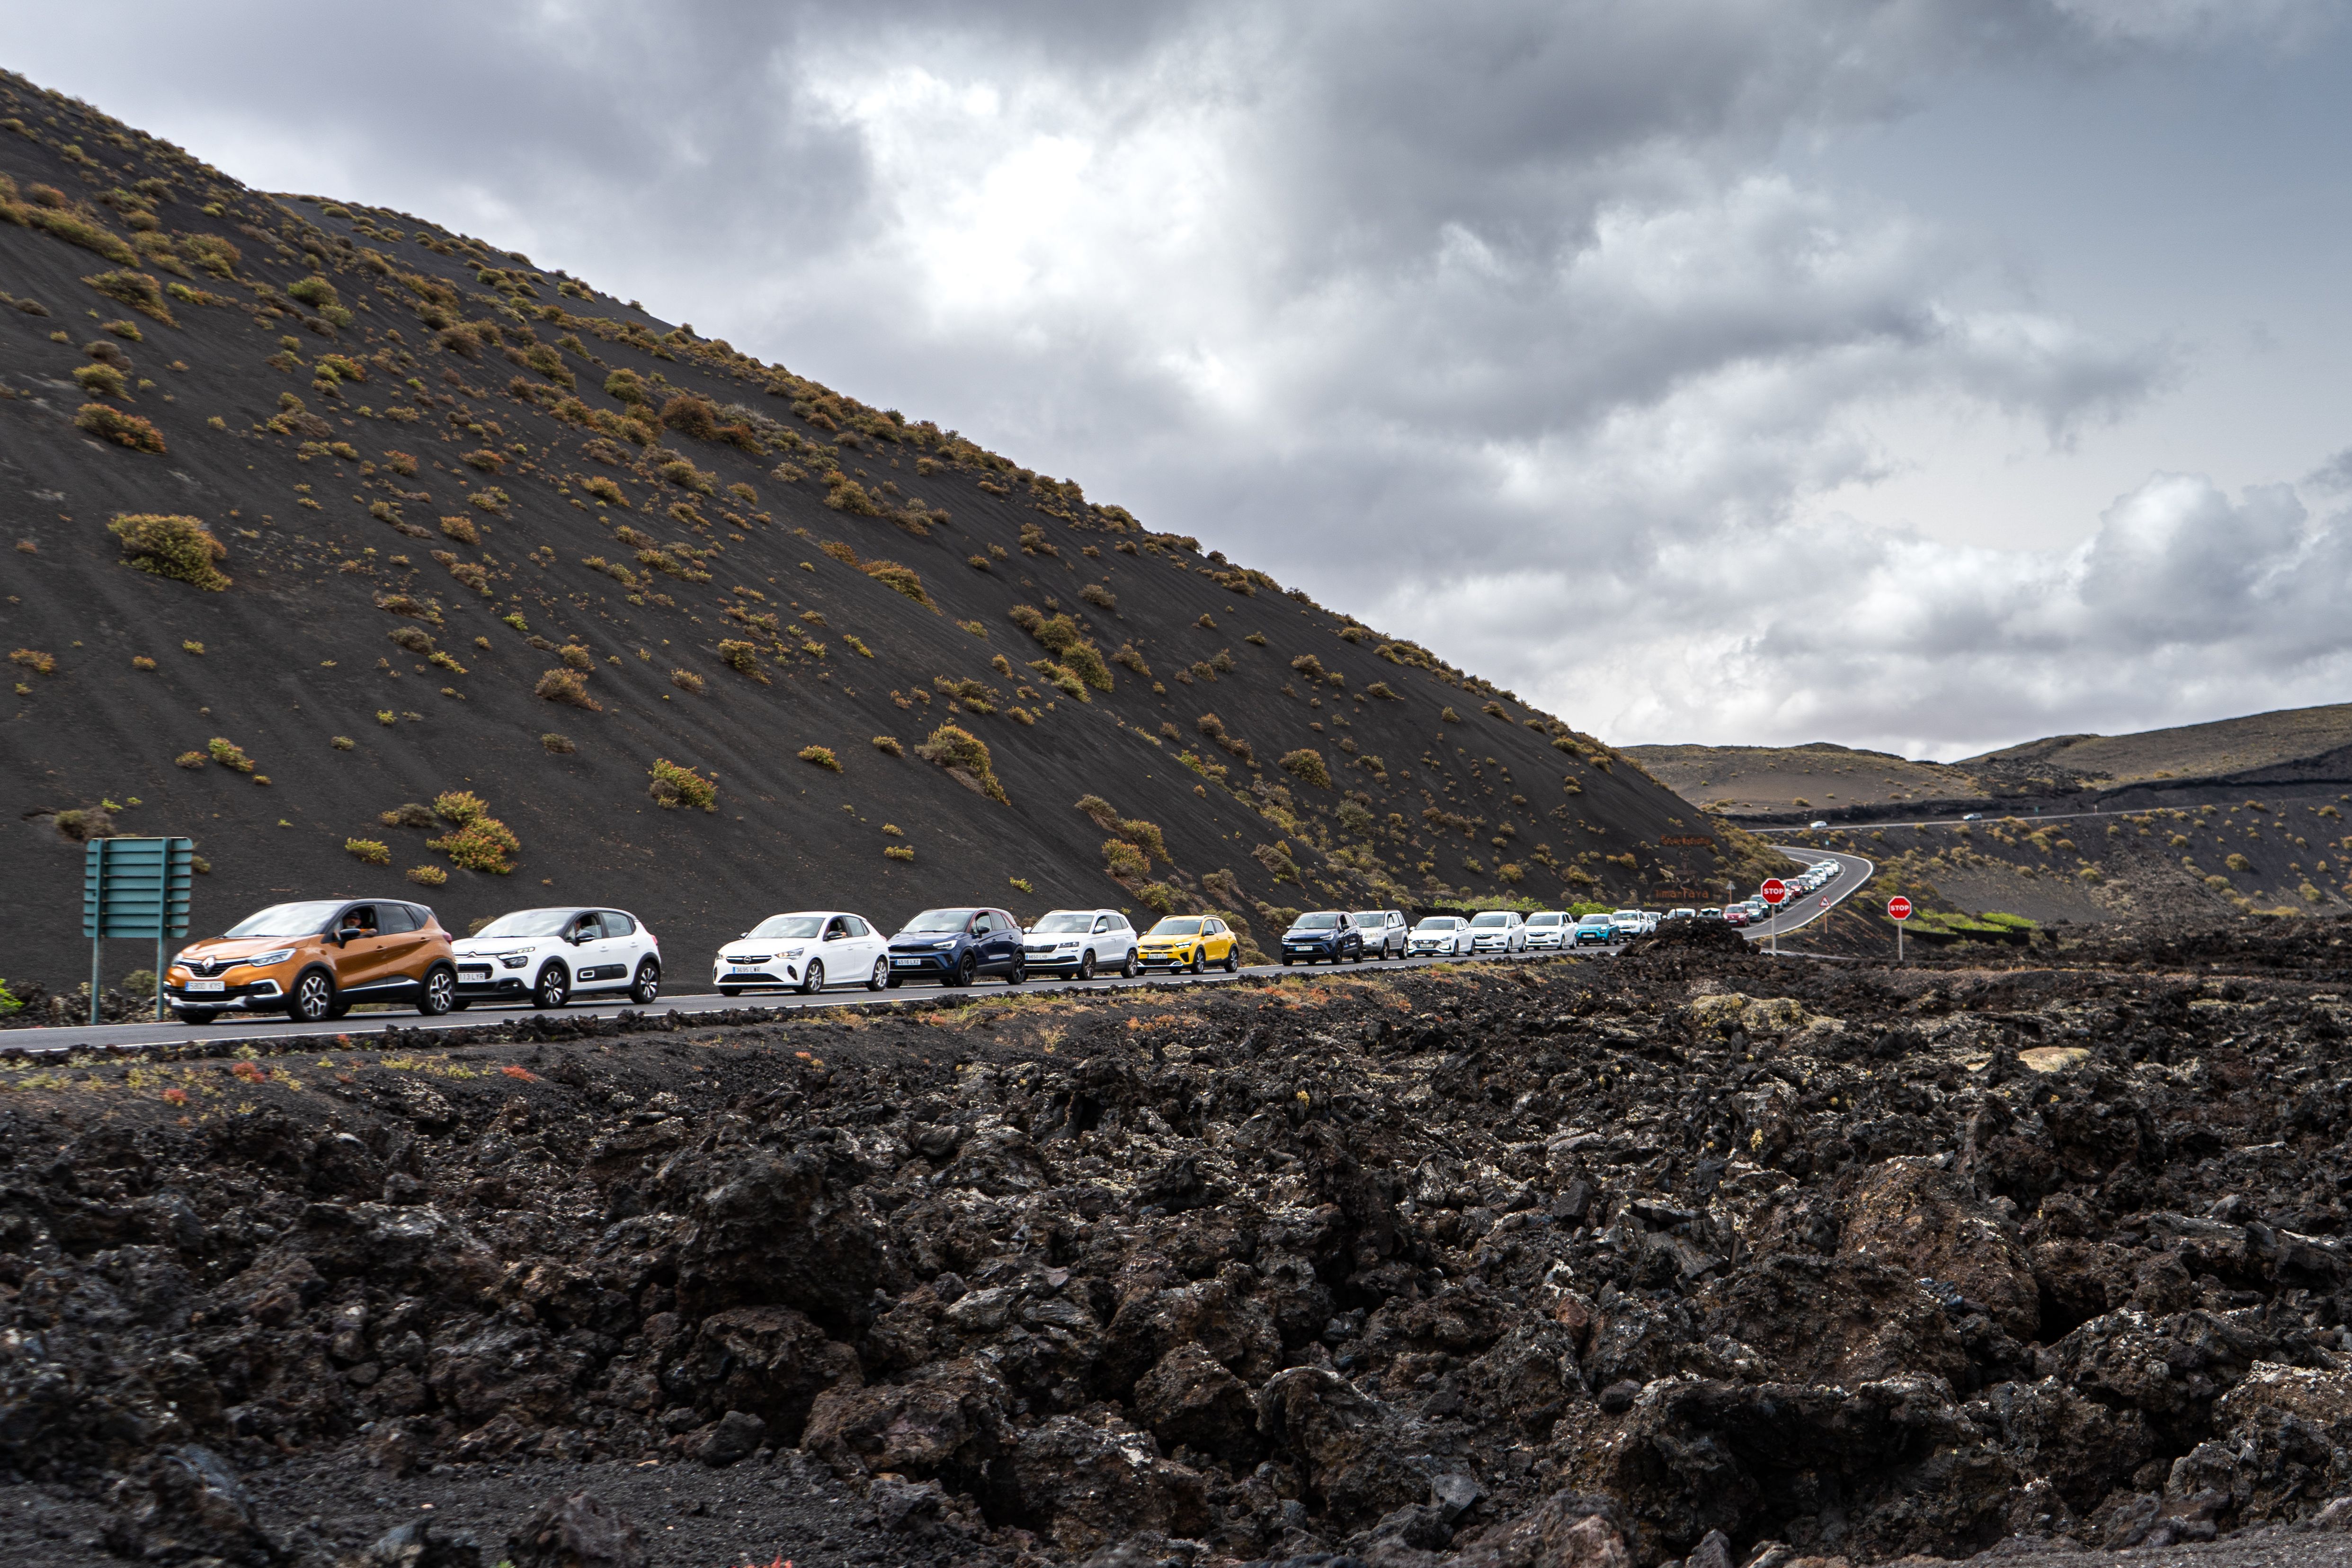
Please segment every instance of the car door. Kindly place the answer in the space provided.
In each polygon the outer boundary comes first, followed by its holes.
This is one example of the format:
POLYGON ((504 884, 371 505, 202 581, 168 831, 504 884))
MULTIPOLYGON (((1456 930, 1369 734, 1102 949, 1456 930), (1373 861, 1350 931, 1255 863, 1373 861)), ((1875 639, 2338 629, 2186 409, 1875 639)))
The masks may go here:
POLYGON ((336 945, 333 959, 337 988, 342 991, 357 990, 383 978, 385 963, 385 944, 376 910, 373 904, 359 904, 349 907, 336 919, 336 931, 356 932, 336 945))
POLYGON ((622 921, 601 911, 583 912, 573 923, 575 940, 572 960, 575 990, 602 990, 625 984, 629 972, 626 956, 630 944, 621 929, 622 921))
MULTIPOLYGON (((854 960, 854 968, 846 967, 840 972, 843 978, 864 981, 870 977, 877 961, 886 957, 887 939, 867 921, 855 914, 843 917, 849 934, 845 948, 845 963, 854 960)), ((832 973, 832 966, 828 963, 828 973, 832 973)))
POLYGON ((1081 950, 1081 958, 1088 946, 1095 952, 1097 968, 1117 968, 1124 963, 1124 952, 1118 933, 1114 930, 1111 918, 1106 915, 1097 915, 1093 923, 1091 931, 1081 950))
POLYGON ((606 936, 599 964, 607 970, 611 977, 604 983, 608 988, 625 987, 633 983, 637 962, 650 951, 649 940, 633 917, 610 910, 600 912, 606 936))
POLYGON ((1202 945, 1203 963, 1222 963, 1231 951, 1233 940, 1221 921, 1210 919, 1205 921, 1202 945))
POLYGON ((1000 930, 993 910, 982 910, 975 913, 968 922, 969 944, 978 973, 994 973, 1003 968, 1000 930))
MULTIPOLYGON (((1405 951, 1407 928, 1402 914, 1398 911, 1390 911, 1388 918, 1390 931, 1390 944, 1393 946, 1395 955, 1401 958, 1405 951)), ((1384 944, 1384 952, 1388 950, 1384 944)))
POLYGON ((386 901, 375 906, 380 934, 378 979, 388 982, 421 981, 423 975, 422 951, 428 940, 412 909, 403 902, 386 901))
POLYGON ((1017 920, 1006 910, 991 910, 992 925, 990 942, 999 973, 1009 973, 1024 961, 1024 934, 1017 920))

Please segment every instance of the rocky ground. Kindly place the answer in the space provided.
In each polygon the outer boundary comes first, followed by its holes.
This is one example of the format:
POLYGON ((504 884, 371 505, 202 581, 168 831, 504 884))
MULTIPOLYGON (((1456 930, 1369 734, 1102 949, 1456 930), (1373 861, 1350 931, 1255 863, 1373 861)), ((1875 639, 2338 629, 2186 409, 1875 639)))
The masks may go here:
POLYGON ((2308 921, 2150 950, 2021 952, 2002 969, 1809 963, 1658 943, 1622 959, 1283 980, 1206 994, 919 1001, 872 1017, 740 1015, 669 1030, 536 1016, 300 1055, 238 1055, 0 1070, 0 1552, 14 1562, 488 1564, 1364 1563, 1388 1568, 1773 1563, 2136 1549, 2132 1562, 2341 1562, 2352 1465, 2347 1299, 2343 929, 2308 921))

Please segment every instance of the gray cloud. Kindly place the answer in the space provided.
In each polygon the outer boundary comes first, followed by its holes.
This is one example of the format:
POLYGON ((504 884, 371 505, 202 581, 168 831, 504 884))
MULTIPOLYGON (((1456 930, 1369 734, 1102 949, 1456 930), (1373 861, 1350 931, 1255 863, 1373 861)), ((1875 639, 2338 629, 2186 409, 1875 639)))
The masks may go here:
POLYGON ((1620 739, 1841 739, 1967 751, 2053 727, 2118 729, 2319 694, 2347 670, 2318 584, 2345 585, 2346 520, 2311 521, 2293 494, 2160 477, 2119 500, 2083 546, 2018 554, 1800 517, 1807 500, 1895 472, 1913 458, 1879 433, 1893 405, 1997 411, 2063 446, 2186 373, 2166 333, 2104 339, 2018 290, 2002 258, 1919 215, 1791 174, 1787 148, 1890 122, 1964 73, 2054 68, 2095 75, 2122 57, 2244 41, 2287 49, 2311 31, 2315 5, 2078 0, 1496 5, 1485 7, 944 5, 425 5, 338 12, 325 35, 282 0, 193 15, 158 7, 136 30, 63 6, 24 19, 19 67, 184 142, 244 178, 403 207, 484 235, 868 398, 930 417, 1278 573, 1620 739), (339 83, 330 104, 310 87, 323 54, 339 83))

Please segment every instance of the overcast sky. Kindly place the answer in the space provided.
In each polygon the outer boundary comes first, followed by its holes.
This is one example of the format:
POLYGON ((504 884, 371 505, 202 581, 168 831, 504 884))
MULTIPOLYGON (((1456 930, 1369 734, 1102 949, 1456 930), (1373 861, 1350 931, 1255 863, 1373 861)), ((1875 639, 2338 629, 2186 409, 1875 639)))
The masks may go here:
POLYGON ((865 399, 933 419, 1440 651, 1612 741, 1841 742, 1949 758, 2053 731, 2119 731, 2352 696, 2352 16, 2338 0, 1550 0, 1538 4, 0 4, 0 61, 187 147, 253 185, 387 205, 484 237, 865 399))

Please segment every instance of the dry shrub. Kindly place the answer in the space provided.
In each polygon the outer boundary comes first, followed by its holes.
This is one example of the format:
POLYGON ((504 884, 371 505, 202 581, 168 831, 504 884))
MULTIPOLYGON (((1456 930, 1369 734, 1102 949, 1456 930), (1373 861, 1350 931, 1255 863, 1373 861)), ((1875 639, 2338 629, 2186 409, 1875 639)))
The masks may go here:
POLYGON ((574 742, 568 737, 557 732, 546 732, 540 737, 543 749, 550 754, 572 754, 577 751, 574 742))
POLYGON ((1107 611, 1116 611, 1117 599, 1108 588, 1098 583, 1087 583, 1080 588, 1080 598, 1107 611))
POLYGON ((162 456, 167 450, 163 438, 153 425, 142 417, 116 410, 104 404, 85 404, 77 413, 73 422, 79 429, 133 450, 162 456))
POLYGON ((718 652, 721 661, 739 672, 763 684, 770 683, 769 678, 759 664, 757 646, 747 640, 727 639, 719 642, 718 652))
POLYGON ((389 865, 391 858, 389 847, 381 841, 353 837, 346 839, 344 849, 364 864, 374 865, 389 865))
POLYGON ((420 886, 430 887, 439 887, 445 885, 448 879, 446 870, 428 863, 412 868, 405 873, 406 879, 420 886))
POLYGON ((936 614, 940 613, 927 593, 919 576, 913 569, 894 562, 876 560, 865 563, 862 569, 866 574, 901 595, 930 609, 936 614))
POLYGON ((894 757, 904 756, 904 747, 898 738, 887 735, 877 735, 872 738, 872 743, 876 750, 894 757))
POLYGON ((1009 804, 1009 798, 992 772, 992 760, 986 743, 958 725, 939 726, 925 743, 917 748, 918 755, 946 769, 952 777, 1001 804, 1009 804))
POLYGON ((682 668, 674 668, 670 673, 670 680, 673 685, 690 693, 700 694, 705 689, 706 683, 702 676, 682 668))
POLYGON ((225 738, 215 737, 208 742, 206 750, 210 759, 238 773, 252 774, 256 765, 240 747, 225 738))
POLYGON ((164 324, 177 326, 165 302, 162 289, 157 279, 149 274, 118 269, 81 279, 99 292, 164 324))
POLYGON ((1286 753, 1279 759, 1278 765, 1303 782, 1318 787, 1328 788, 1331 783, 1328 767, 1320 752, 1313 748, 1301 748, 1286 753))
POLYGON ((534 695, 551 702, 576 707, 591 711, 602 711, 601 704, 588 694, 585 675, 569 668, 546 670, 534 688, 534 695))
POLYGON ((663 426, 696 439, 714 440, 719 435, 719 423, 714 406, 705 398, 690 393, 681 393, 671 397, 662 407, 659 417, 663 426))
POLYGON ((838 773, 844 771, 834 752, 829 748, 819 745, 810 745, 800 750, 797 754, 800 760, 838 773))

